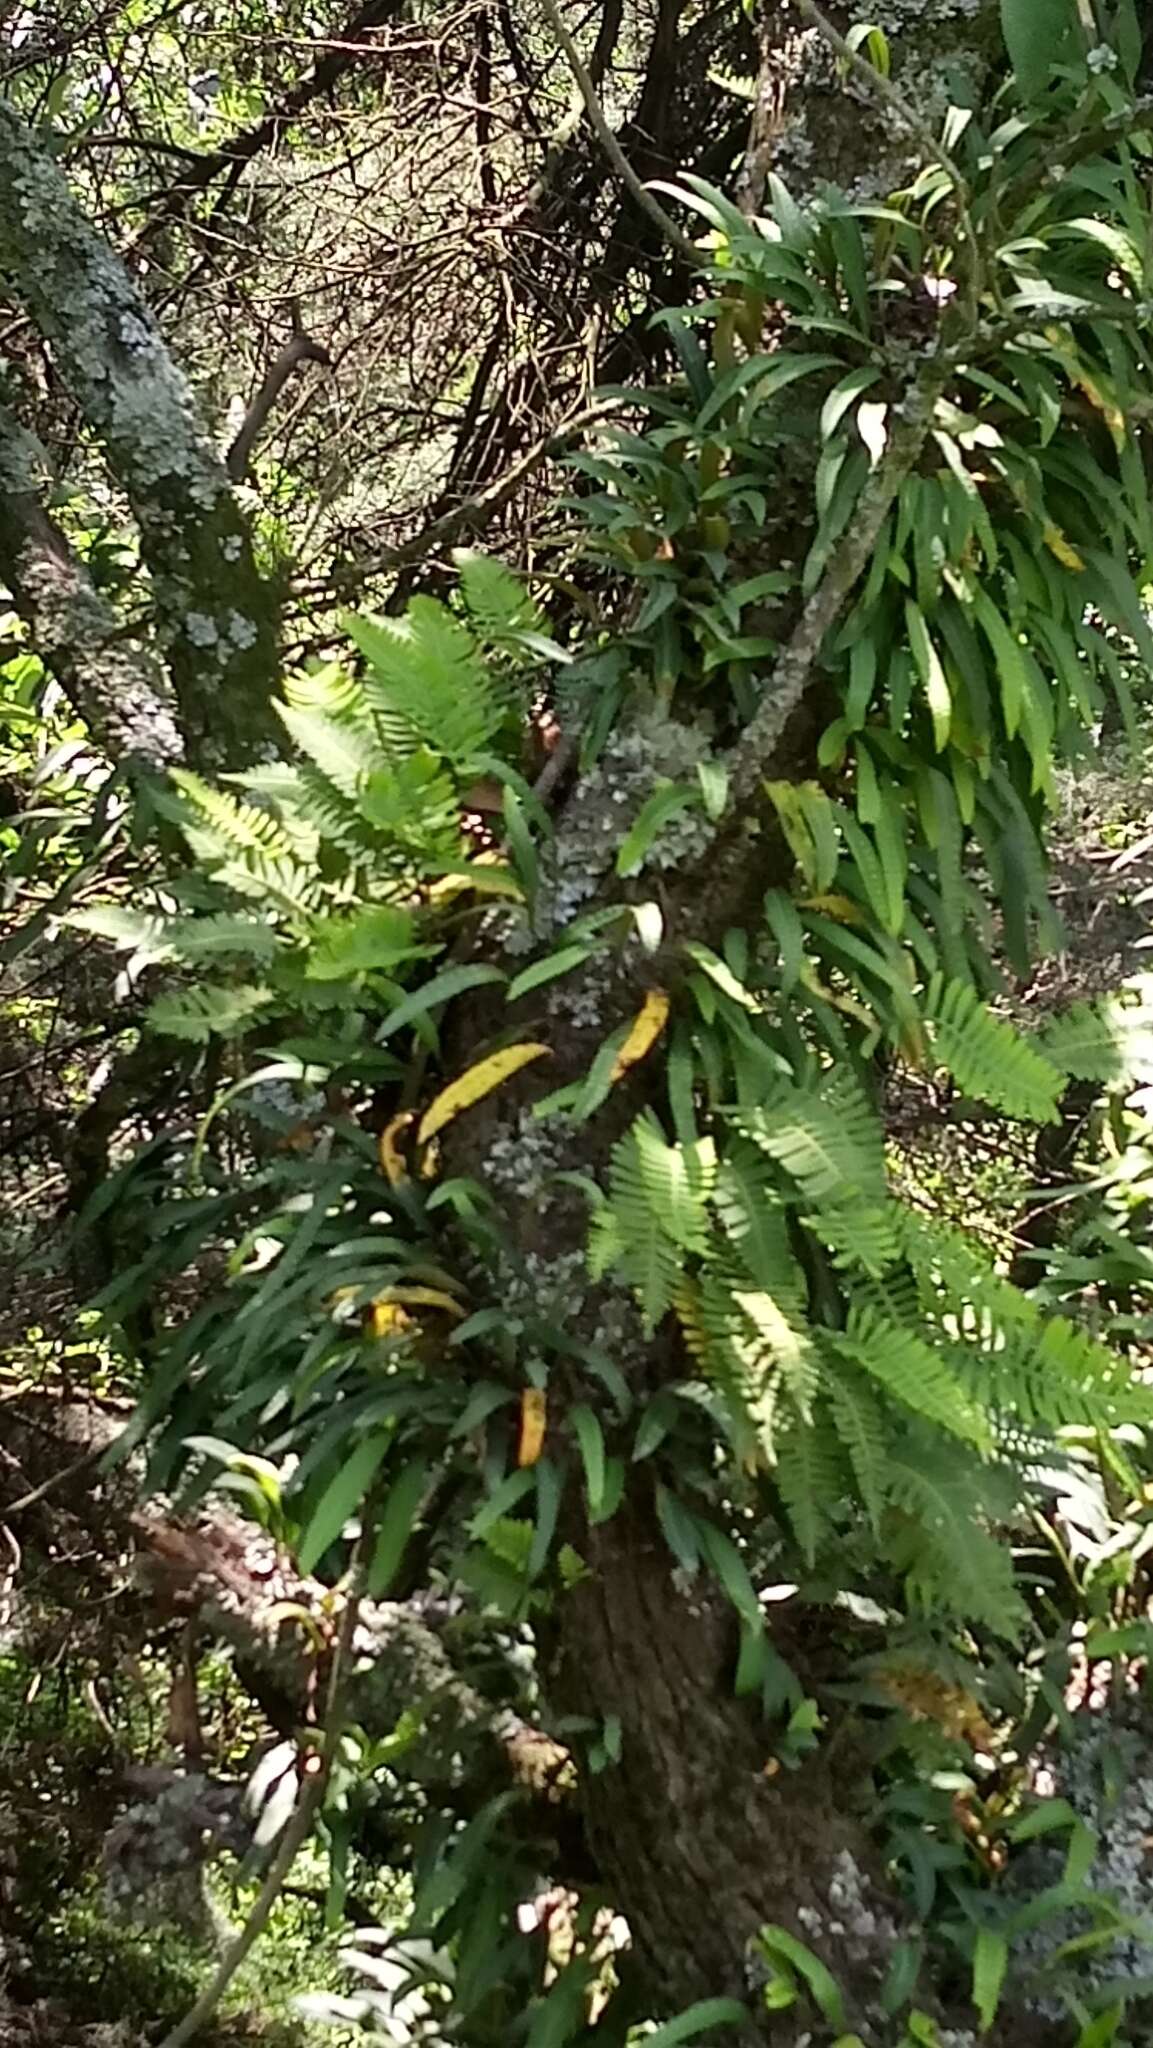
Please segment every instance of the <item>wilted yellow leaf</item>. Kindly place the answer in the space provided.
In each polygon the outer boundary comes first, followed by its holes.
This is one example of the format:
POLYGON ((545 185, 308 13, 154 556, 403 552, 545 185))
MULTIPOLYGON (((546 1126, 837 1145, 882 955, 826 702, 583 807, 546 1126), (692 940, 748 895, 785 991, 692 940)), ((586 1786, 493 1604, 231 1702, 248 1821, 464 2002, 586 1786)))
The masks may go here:
POLYGON ((407 1177, 407 1166, 398 1142, 400 1133, 414 1121, 413 1113, 407 1112, 394 1117, 380 1134, 379 1143, 379 1155, 381 1167, 390 1185, 396 1187, 407 1177))
POLYGON ((670 1011, 670 998, 663 990, 650 990, 616 1058, 612 1073, 612 1082, 617 1082, 635 1065, 645 1057, 663 1031, 670 1011))
POLYGON ((937 1674, 910 1664, 877 1672, 877 1684, 915 1720, 933 1720, 952 1739, 964 1740, 977 1750, 988 1751, 994 1747, 996 1737, 979 1702, 961 1687, 947 1682, 937 1674))
POLYGON ((473 856, 462 872, 442 876, 428 888, 429 901, 443 902, 467 891, 517 900, 523 896, 523 889, 496 849, 485 849, 473 856))
POLYGON ((465 1109, 469 1108, 527 1064, 549 1054, 550 1048, 542 1043, 526 1042, 505 1048, 479 1061, 435 1097, 423 1117, 418 1130, 418 1140, 423 1145, 465 1109))
POLYGON ((1044 527, 1043 536, 1045 544, 1056 558, 1066 567, 1075 571, 1082 571, 1085 566, 1083 559, 1058 526, 1051 522, 1044 527))
POLYGON ((547 1413, 547 1401, 544 1391, 533 1388, 527 1388, 522 1391, 517 1465, 522 1468, 534 1465, 541 1456, 545 1436, 547 1413))
POLYGON ((413 1319, 399 1304, 382 1299, 373 1302, 370 1311, 370 1322, 372 1335, 382 1339, 401 1334, 413 1325, 413 1319))
POLYGON ((428 1307, 439 1308, 458 1320, 464 1319, 466 1311, 454 1297, 445 1291, 436 1288, 420 1285, 398 1285, 384 1290, 375 1299, 373 1305, 374 1312, 397 1307, 428 1307))
POLYGON ((837 893, 817 893, 799 899, 799 907, 816 911, 829 917, 839 923, 854 925, 867 925, 868 919, 861 905, 847 896, 837 893))

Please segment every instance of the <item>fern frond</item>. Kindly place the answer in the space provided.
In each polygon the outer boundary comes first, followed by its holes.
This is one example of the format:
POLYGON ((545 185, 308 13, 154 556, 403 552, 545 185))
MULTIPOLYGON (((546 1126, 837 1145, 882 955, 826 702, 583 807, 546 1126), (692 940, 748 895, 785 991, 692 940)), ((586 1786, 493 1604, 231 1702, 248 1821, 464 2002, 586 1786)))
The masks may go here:
POLYGON ((1037 1036, 1036 1044, 1043 1056, 1068 1077, 1100 1082, 1102 1086, 1114 1089, 1153 1082, 1153 977, 1136 977, 1122 994, 1094 1002, 1078 1002, 1062 1015, 1052 1019, 1037 1036))
MULTIPOLYGON (((291 858, 275 859, 252 854, 245 859, 239 858, 221 863, 214 869, 214 879, 234 893, 275 912, 279 912, 299 923, 306 923, 324 902, 324 886, 316 873, 291 858)), ((190 846, 196 850, 193 834, 187 834, 190 846)))
POLYGON ((174 956, 186 962, 193 963, 205 957, 228 956, 266 961, 281 949, 283 942, 272 923, 234 913, 223 912, 211 915, 174 917, 166 922, 165 936, 174 956))
POLYGON ((423 744, 464 771, 489 750, 505 718, 505 707, 494 680, 466 627, 435 599, 412 599, 404 618, 379 620, 352 618, 344 623, 369 664, 365 679, 365 695, 388 732, 398 721, 413 743, 423 744))
POLYGON ((832 1252, 834 1265, 840 1270, 862 1272, 874 1279, 881 1279, 900 1257, 900 1244, 895 1224, 893 1203, 882 1205, 852 1201, 825 1205, 804 1218, 805 1225, 832 1252))
POLYGON ((800 1550, 811 1565, 815 1561, 828 1530, 831 1514, 844 1495, 844 1480, 835 1431, 824 1408, 812 1424, 795 1417, 780 1436, 774 1478, 800 1550))
POLYGON ((874 1532, 879 1529, 886 1492, 888 1446, 881 1410, 863 1374, 856 1372, 842 1359, 829 1361, 826 1385, 832 1419, 849 1460, 858 1492, 874 1532))
POLYGON ((392 973, 403 963, 438 952, 438 946, 421 946, 415 943, 412 913, 397 906, 381 904, 359 904, 344 916, 330 916, 317 921, 312 930, 305 973, 309 980, 337 980, 368 973, 392 973))
POLYGON ((371 775, 388 765, 370 734, 316 712, 301 710, 287 703, 277 705, 276 709, 298 749, 321 775, 346 799, 357 800, 371 775))
POLYGON ((291 814, 281 811, 285 829, 292 834, 309 834, 318 853, 320 843, 337 848, 351 860, 362 860, 376 844, 376 836, 366 821, 360 804, 344 795, 307 762, 298 771, 294 808, 291 814))
POLYGON ((994 1015, 968 983, 944 981, 940 975, 934 977, 926 995, 925 1016, 932 1028, 935 1054, 965 1092, 1002 1110, 1007 1116, 1038 1122, 1055 1121, 1063 1078, 1054 1065, 1004 1019, 994 1015))
POLYGON ((233 1037, 244 1031, 259 1012, 267 1008, 273 999, 269 989, 241 985, 231 986, 204 986, 184 992, 161 995, 149 1007, 147 1014, 151 1029, 195 1043, 206 1044, 214 1037, 233 1037))
POLYGON ((899 1326, 870 1307, 851 1307, 844 1332, 830 1333, 827 1340, 835 1351, 863 1370, 895 1400, 955 1436, 987 1449, 991 1441, 988 1423, 962 1383, 954 1375, 944 1357, 910 1329, 899 1326))
POLYGON ((290 708, 299 712, 318 715, 329 721, 348 725, 358 730, 370 741, 374 735, 373 717, 361 680, 342 664, 335 661, 308 671, 301 671, 287 677, 283 686, 285 701, 290 708))
POLYGON ((497 645, 514 642, 526 633, 540 635, 546 631, 546 620, 519 578, 503 562, 474 550, 454 550, 453 561, 458 573, 461 596, 466 610, 482 639, 497 645))
POLYGON ((842 1070, 819 1091, 787 1086, 773 1091, 761 1109, 738 1111, 733 1120, 737 1128, 779 1163, 801 1189, 807 1200, 815 1203, 873 1193, 879 1195, 884 1189, 883 1137, 878 1116, 851 1075, 842 1070))
POLYGON ((686 1347, 705 1381, 720 1390, 727 1412, 734 1455, 740 1461, 758 1457, 772 1459, 777 1393, 775 1362, 735 1305, 729 1276, 707 1268, 698 1279, 682 1277, 675 1292, 674 1305, 686 1347))
POLYGON ((1126 1359, 1062 1316, 1048 1313, 989 1266, 961 1231, 903 1213, 899 1225, 903 1249, 918 1281, 923 1311, 951 1343, 954 1360, 975 1400, 993 1417, 1051 1431, 1074 1423, 1107 1428, 1122 1420, 1140 1420, 1153 1412, 1153 1394, 1134 1378, 1126 1359))
POLYGON ((887 1463, 887 1491, 892 1502, 907 1520, 890 1522, 886 1530, 888 1555, 903 1576, 909 1599, 926 1613, 942 1609, 984 1624, 1011 1640, 1018 1638, 1028 1615, 1015 1583, 1010 1551, 984 1527, 981 1515, 1009 1513, 1011 1501, 997 1499, 997 1475, 990 1468, 929 1440, 891 1447, 887 1463))
POLYGON ((460 846, 458 798, 451 781, 441 768, 434 753, 423 748, 404 759, 377 770, 368 780, 361 795, 361 810, 371 828, 396 844, 397 854, 430 862, 436 849, 445 860, 460 846))
POLYGON ((820 1361, 812 1341, 800 1321, 787 1315, 773 1297, 764 1292, 737 1289, 731 1297, 742 1324, 734 1339, 738 1352, 763 1372, 768 1367, 796 1413, 804 1420, 810 1420, 820 1380, 820 1361))
POLYGON ((786 1305, 802 1306, 805 1291, 803 1276, 789 1241, 787 1211, 781 1199, 772 1164, 764 1152, 748 1141, 737 1137, 727 1148, 717 1176, 715 1212, 727 1238, 749 1277, 786 1305))
POLYGON ((683 1250, 701 1253, 706 1249, 708 1206, 715 1180, 715 1156, 699 1144, 691 1149, 667 1141, 655 1118, 647 1113, 638 1119, 614 1155, 614 1172, 611 1184, 615 1202, 620 1189, 629 1184, 644 1191, 644 1198, 668 1236, 683 1250))
POLYGON ((614 1148, 609 1175, 609 1203, 616 1237, 622 1247, 616 1262, 638 1295, 648 1330, 654 1329, 672 1303, 685 1252, 703 1253, 707 1246, 707 1214, 713 1174, 698 1146, 691 1162, 684 1147, 667 1142, 654 1116, 648 1113, 640 1118, 614 1148))
POLYGON ((209 784, 189 770, 175 768, 170 772, 185 801, 181 809, 185 836, 198 835, 198 856, 208 862, 251 853, 267 859, 291 858, 292 848, 279 822, 273 813, 242 801, 209 784))

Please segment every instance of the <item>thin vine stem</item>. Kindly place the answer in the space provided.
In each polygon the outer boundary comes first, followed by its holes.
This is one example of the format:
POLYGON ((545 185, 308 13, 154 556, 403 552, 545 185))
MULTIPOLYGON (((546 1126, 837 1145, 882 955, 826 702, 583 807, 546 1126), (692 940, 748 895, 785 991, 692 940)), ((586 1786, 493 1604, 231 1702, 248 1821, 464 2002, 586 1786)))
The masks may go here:
POLYGON ((296 1857, 310 1835, 324 1797, 342 1732, 344 1695, 362 1592, 359 1543, 354 1553, 346 1603, 332 1657, 326 1696, 322 1744, 315 1756, 315 1767, 306 1775, 299 1800, 257 1898, 244 1925, 223 1956, 216 1971, 186 2015, 160 2042, 157 2048, 184 2048, 211 2018, 230 1983, 260 1937, 281 1894, 296 1857))
POLYGON ((975 321, 980 285, 979 245, 970 207, 968 182, 955 159, 894 84, 856 51, 825 15, 814 0, 798 0, 800 11, 853 74, 893 111, 919 142, 927 157, 937 162, 945 172, 954 188, 958 216, 969 258, 968 296, 971 315, 975 321))
POLYGON ((653 196, 630 163, 609 123, 593 80, 561 15, 555 0, 541 0, 542 9, 575 79, 590 123, 605 154, 621 181, 662 235, 684 260, 699 268, 707 259, 653 196))

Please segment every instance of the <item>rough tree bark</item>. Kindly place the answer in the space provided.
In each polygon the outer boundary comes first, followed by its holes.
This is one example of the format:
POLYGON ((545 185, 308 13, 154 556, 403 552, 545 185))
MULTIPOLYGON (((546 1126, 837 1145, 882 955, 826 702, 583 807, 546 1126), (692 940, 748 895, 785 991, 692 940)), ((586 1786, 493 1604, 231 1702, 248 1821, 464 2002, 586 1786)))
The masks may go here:
POLYGON ((48 465, 34 438, 0 405, 0 573, 29 632, 32 645, 64 689, 72 705, 111 760, 164 766, 180 760, 184 751, 172 692, 160 663, 144 642, 132 635, 112 605, 95 588, 89 574, 42 505, 36 483, 48 465))
POLYGON ((278 673, 278 592, 256 565, 248 516, 203 428, 191 392, 169 353, 151 313, 121 261, 87 221, 61 169, 40 140, 5 103, 0 102, 0 273, 49 345, 56 369, 125 496, 138 529, 159 648, 167 664, 186 745, 208 763, 242 763, 271 729, 268 700, 278 673))

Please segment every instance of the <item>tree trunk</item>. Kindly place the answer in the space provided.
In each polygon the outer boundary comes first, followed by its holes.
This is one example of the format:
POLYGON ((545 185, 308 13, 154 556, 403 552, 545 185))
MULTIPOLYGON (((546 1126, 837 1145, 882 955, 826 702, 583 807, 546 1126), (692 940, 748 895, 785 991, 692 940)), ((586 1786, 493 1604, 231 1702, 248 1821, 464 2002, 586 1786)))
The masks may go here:
MULTIPOLYGON (((874 2003, 897 1937, 898 1915, 874 1880, 874 1855, 856 1819, 835 1802, 825 1748, 795 1771, 780 1767, 758 1705, 735 1698, 736 1632, 731 1608, 707 1584, 678 1588, 673 1562, 655 1518, 631 1506, 588 1535, 585 1554, 592 1571, 563 1604, 556 1683, 565 1711, 620 1721, 619 1761, 581 1775, 588 1842, 611 1894, 628 1920, 641 1972, 657 2010, 675 2012, 703 1998, 727 1995, 746 2000, 760 1983, 754 1941, 764 1924, 781 1925, 821 1956, 842 1986, 847 2008, 861 2014, 874 2003)), ((773 2039, 784 2043, 795 2036, 788 2015, 775 2016, 773 2039)))
POLYGON ((104 454, 136 520, 160 646, 167 661, 189 752, 209 764, 234 767, 251 757, 274 719, 268 699, 278 676, 278 594, 256 564, 247 518, 217 452, 207 442, 189 389, 124 265, 88 223, 56 161, 10 108, 0 102, 0 271, 48 344, 59 375, 104 454))

